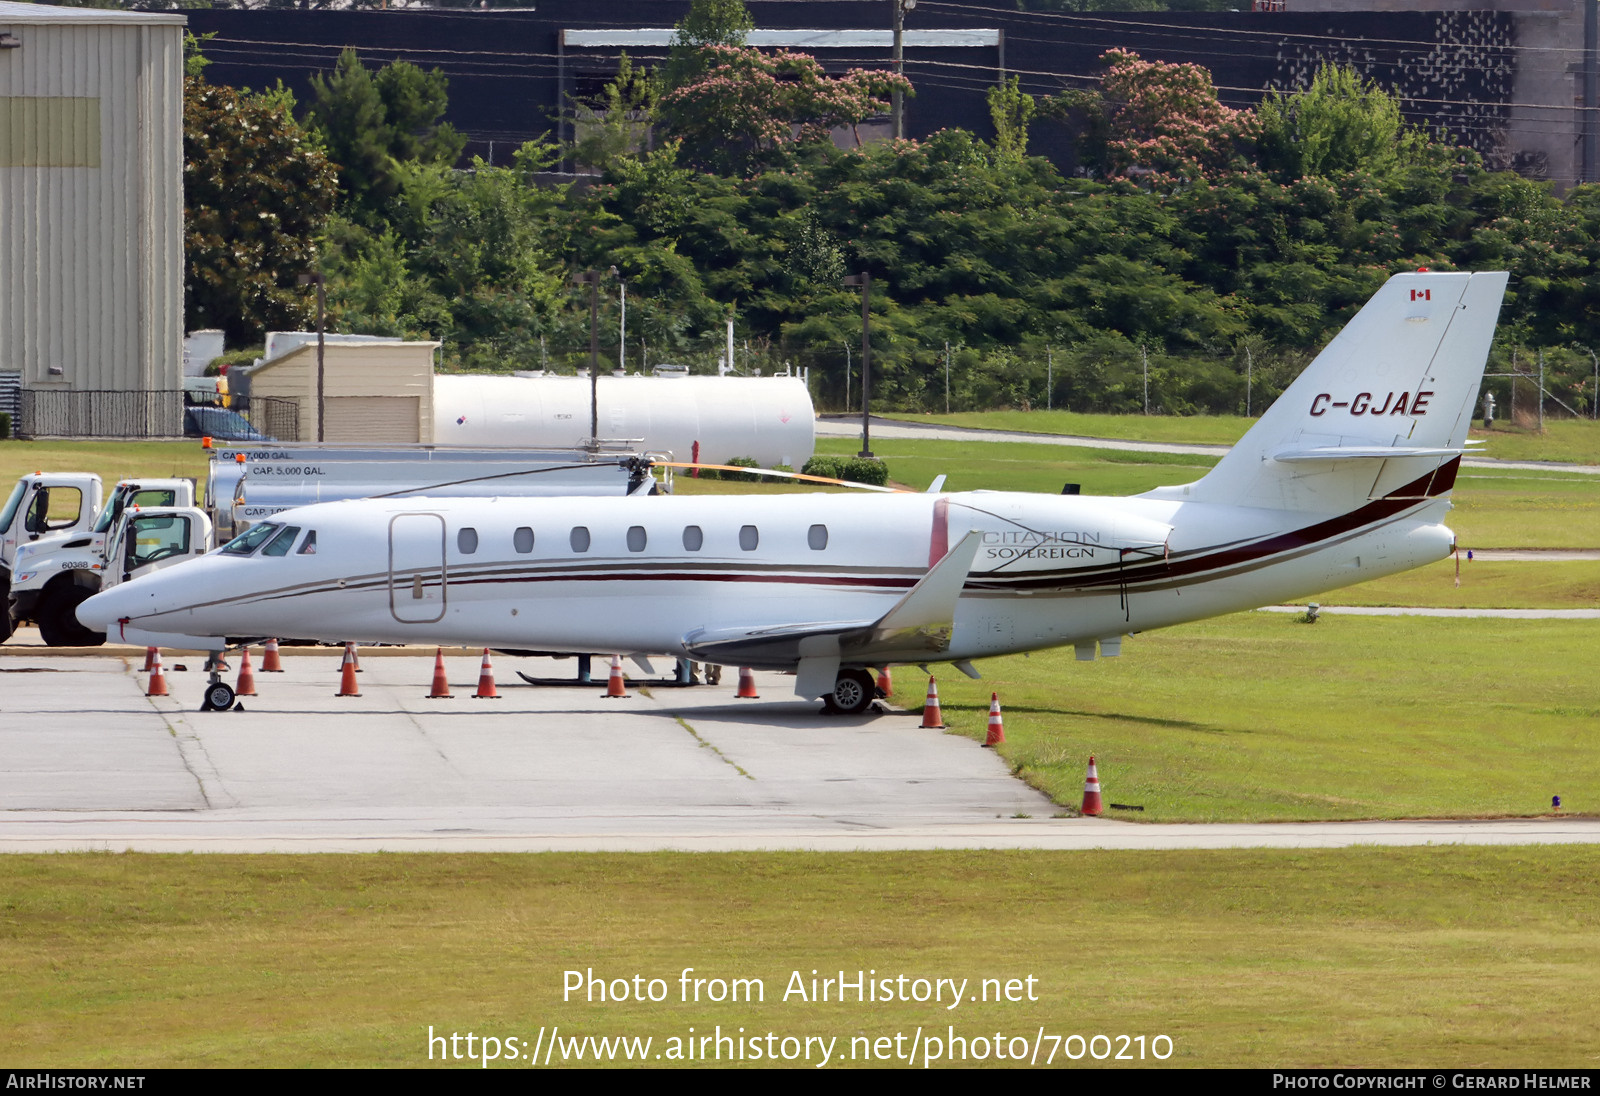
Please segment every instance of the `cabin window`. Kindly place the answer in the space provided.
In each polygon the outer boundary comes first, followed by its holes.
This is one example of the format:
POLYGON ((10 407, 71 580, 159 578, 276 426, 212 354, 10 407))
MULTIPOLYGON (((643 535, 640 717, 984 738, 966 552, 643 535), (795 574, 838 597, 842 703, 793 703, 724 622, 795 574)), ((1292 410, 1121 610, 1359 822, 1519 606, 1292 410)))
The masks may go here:
POLYGON ((626 536, 627 549, 631 552, 644 552, 647 542, 647 536, 645 528, 641 526, 633 526, 628 529, 626 536))
POLYGON ((684 528, 682 541, 686 551, 697 552, 702 549, 704 540, 702 528, 693 524, 684 528))
POLYGON ((808 545, 813 550, 825 550, 828 544, 829 535, 826 525, 820 524, 814 524, 809 527, 808 534, 808 545))
POLYGON ((317 535, 315 530, 309 530, 297 553, 301 555, 312 555, 316 554, 316 549, 317 535))
POLYGON ((459 552, 464 555, 471 555, 477 551, 479 540, 478 532, 473 527, 463 527, 458 532, 457 542, 459 552))
POLYGON ((514 531, 513 540, 513 547, 518 554, 528 554, 532 552, 535 541, 534 531, 529 527, 519 527, 514 531))
POLYGON ((742 550, 747 551, 753 551, 757 549, 759 542, 759 535, 757 527, 753 525, 743 525, 739 533, 739 543, 742 550))
POLYGON ((590 532, 587 527, 578 526, 572 529, 569 540, 572 551, 578 553, 586 552, 590 549, 591 539, 590 532))
POLYGON ((285 526, 262 550, 262 556, 282 557, 288 554, 300 532, 302 528, 293 526, 285 526))

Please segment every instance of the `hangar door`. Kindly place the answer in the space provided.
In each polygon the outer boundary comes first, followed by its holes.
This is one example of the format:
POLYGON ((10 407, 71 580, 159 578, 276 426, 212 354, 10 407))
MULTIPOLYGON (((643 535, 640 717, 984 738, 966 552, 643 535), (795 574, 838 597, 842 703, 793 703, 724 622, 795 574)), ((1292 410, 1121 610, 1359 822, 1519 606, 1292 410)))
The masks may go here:
POLYGON ((389 594, 392 614, 396 620, 405 623, 431 623, 442 619, 446 609, 447 595, 447 574, 445 560, 445 524, 441 515, 426 513, 396 514, 389 525, 389 594))
POLYGON ((324 432, 325 440, 331 442, 382 444, 415 443, 421 440, 420 426, 421 398, 417 396, 341 396, 326 398, 327 421, 324 432))

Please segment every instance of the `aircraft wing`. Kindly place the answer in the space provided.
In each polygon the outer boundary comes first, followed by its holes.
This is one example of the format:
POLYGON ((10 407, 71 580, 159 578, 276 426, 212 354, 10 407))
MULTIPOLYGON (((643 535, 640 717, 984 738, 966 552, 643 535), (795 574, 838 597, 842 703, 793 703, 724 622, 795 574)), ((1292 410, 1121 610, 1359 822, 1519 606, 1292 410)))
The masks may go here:
POLYGON ((727 665, 773 666, 798 664, 797 694, 812 698, 831 690, 842 660, 871 665, 875 657, 892 654, 904 659, 909 651, 929 658, 949 648, 956 604, 981 541, 981 531, 970 531, 887 612, 875 619, 815 622, 741 629, 698 630, 685 636, 684 645, 695 659, 727 665))

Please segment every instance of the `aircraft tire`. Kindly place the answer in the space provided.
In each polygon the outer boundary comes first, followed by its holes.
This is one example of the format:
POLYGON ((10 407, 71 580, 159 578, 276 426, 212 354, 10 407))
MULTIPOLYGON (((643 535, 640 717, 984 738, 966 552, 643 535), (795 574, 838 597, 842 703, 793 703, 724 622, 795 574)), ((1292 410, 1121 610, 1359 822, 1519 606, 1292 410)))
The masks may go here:
POLYGON ((93 631, 80 623, 75 616, 76 607, 93 595, 93 591, 76 585, 69 585, 47 593, 41 600, 35 615, 42 640, 50 647, 85 646, 99 646, 107 642, 105 633, 93 631))
POLYGON ((232 709, 236 698, 234 689, 224 682, 217 682, 207 686, 205 692, 201 711, 227 711, 232 709))
POLYGON ((828 698, 833 708, 844 714, 859 714, 866 711, 876 695, 875 681, 871 673, 864 669, 852 668, 839 671, 833 690, 828 698))

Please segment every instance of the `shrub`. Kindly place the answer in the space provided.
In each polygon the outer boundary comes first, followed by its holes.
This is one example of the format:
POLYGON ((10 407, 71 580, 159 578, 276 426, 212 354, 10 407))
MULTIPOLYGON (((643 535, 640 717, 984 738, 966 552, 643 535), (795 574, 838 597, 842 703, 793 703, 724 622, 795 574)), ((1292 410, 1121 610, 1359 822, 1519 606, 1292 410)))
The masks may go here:
POLYGON ((9 413, 5 412, 0 412, 0 440, 11 438, 11 417, 9 413))
MULTIPOLYGON (((735 457, 730 459, 725 463, 731 466, 742 468, 760 468, 759 462, 749 457, 735 457)), ((727 479, 739 481, 761 481, 764 477, 746 473, 727 472, 723 474, 727 479)))
POLYGON ((834 479, 842 478, 842 471, 843 461, 838 457, 817 455, 806 461, 802 468, 802 474, 834 479))
POLYGON ((853 482, 878 486, 886 486, 889 477, 886 464, 878 458, 850 458, 844 465, 842 478, 853 482))

